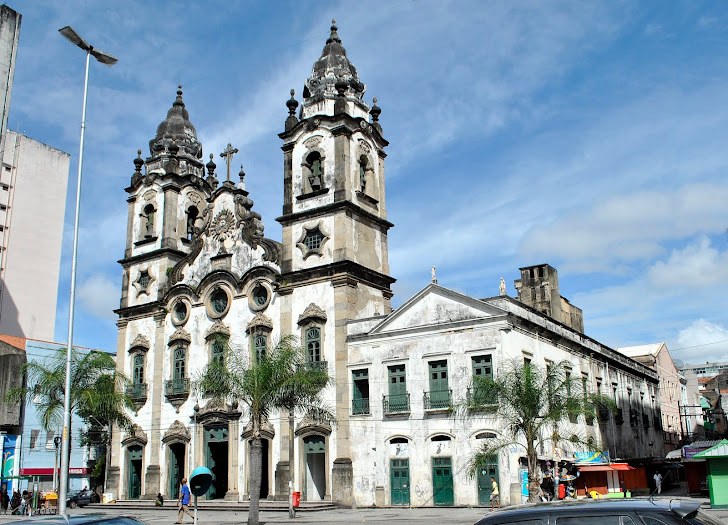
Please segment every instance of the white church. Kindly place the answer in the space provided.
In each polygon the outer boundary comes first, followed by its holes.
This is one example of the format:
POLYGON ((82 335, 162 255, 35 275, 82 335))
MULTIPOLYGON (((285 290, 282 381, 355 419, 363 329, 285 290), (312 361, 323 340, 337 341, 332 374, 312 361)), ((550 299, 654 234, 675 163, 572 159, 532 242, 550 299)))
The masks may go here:
MULTIPOLYGON (((286 103, 289 113, 280 136, 284 160, 282 241, 269 240, 240 173, 238 183, 231 180, 230 163, 218 170, 211 156, 207 163, 180 91, 149 145, 149 157, 139 153, 127 192, 129 207, 118 332, 117 368, 133 380, 128 392, 137 404, 132 432, 114 431, 107 488, 122 499, 176 497, 180 479, 200 464, 211 468, 215 478, 206 499, 248 500, 249 416, 235 403, 226 404, 195 397, 190 383, 209 361, 219 357, 224 339, 237 348, 249 348, 252 355, 287 334, 298 335, 312 365, 325 368, 336 381, 325 393, 339 420, 333 427, 296 417, 293 457, 289 457, 288 413, 274 414, 264 431, 262 499, 287 499, 291 465, 294 489, 302 492, 302 501, 329 501, 349 506, 487 505, 491 474, 499 481, 503 503, 520 502, 522 449, 506 450, 474 479, 467 475, 468 461, 484 439, 502 434, 498 420, 486 417, 455 419, 448 408, 467 396, 473 376, 498 374, 499 366, 515 356, 542 365, 566 359, 589 390, 613 396, 621 410, 597 419, 570 422, 576 432, 596 438, 613 458, 648 458, 663 455, 657 373, 584 335, 581 311, 559 295, 557 270, 545 264, 521 268, 517 299, 504 295, 478 300, 437 285, 436 278, 394 312, 388 258, 385 165, 387 143, 379 119, 381 108, 364 100, 365 90, 334 26, 304 86, 301 105, 293 96, 286 103)), ((573 450, 557 445, 538 451, 542 461, 573 461, 573 450)))

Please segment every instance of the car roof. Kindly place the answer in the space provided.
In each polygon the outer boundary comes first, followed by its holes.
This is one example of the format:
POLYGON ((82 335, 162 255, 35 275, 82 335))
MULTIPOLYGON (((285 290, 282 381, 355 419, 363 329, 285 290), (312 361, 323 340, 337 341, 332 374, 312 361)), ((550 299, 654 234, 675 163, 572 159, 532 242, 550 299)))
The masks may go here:
POLYGON ((508 522, 512 520, 532 518, 546 514, 564 514, 577 512, 600 513, 627 512, 672 512, 682 517, 696 511, 702 503, 698 500, 679 498, 668 499, 646 498, 628 498, 626 499, 607 499, 546 502, 525 504, 503 508, 489 514, 477 523, 483 524, 508 522))

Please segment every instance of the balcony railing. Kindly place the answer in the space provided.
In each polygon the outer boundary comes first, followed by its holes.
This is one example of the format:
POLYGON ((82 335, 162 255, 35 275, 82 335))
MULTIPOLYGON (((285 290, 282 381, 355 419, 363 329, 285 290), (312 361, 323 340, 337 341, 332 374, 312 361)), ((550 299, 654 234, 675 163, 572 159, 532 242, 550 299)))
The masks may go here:
POLYGON ((317 370, 326 371, 328 368, 328 361, 307 361, 299 366, 305 370, 317 370))
POLYGON ((383 410, 385 414, 393 414, 410 412, 410 399, 409 392, 405 394, 402 394, 383 396, 383 410))
POLYGON ((147 397, 147 383, 134 383, 126 386, 125 392, 128 397, 135 401, 145 401, 147 397))
POLYGON ((482 388, 477 387, 473 389, 469 387, 467 390, 466 397, 467 402, 471 407, 481 405, 483 406, 488 405, 492 405, 496 403, 496 398, 494 394, 482 388))
POLYGON ((442 390, 440 391, 432 391, 424 393, 424 406, 425 410, 438 409, 448 409, 451 405, 452 390, 442 390))
POLYGON ((364 398, 360 399, 352 399, 352 414, 355 415, 370 414, 370 403, 368 398, 364 398))
POLYGON ((189 378, 179 378, 177 379, 167 380, 164 384, 164 388, 165 396, 188 395, 190 390, 190 382, 189 378))

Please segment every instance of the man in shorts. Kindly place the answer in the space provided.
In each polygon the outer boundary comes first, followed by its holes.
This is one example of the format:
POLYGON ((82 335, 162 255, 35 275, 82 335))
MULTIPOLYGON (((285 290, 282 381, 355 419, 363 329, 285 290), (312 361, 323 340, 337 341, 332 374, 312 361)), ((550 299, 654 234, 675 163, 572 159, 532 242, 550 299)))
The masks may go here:
POLYGON ((183 478, 181 482, 181 486, 178 504, 179 509, 178 518, 175 523, 179 524, 181 523, 185 513, 194 519, 194 515, 190 512, 188 507, 190 500, 190 490, 187 484, 187 479, 183 478))
POLYGON ((492 487, 492 491, 490 496, 490 500, 491 508, 495 510, 495 503, 497 503, 497 507, 500 508, 499 490, 498 485, 494 477, 491 477, 492 487))

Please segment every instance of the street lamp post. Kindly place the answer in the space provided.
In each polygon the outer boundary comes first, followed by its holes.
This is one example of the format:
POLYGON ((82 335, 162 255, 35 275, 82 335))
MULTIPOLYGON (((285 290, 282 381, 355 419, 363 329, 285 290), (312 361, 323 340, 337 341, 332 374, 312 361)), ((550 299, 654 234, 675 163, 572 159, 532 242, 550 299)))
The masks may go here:
POLYGON ((56 436, 53 441, 55 448, 55 462, 54 477, 54 481, 53 485, 55 490, 57 494, 58 493, 59 465, 58 466, 59 460, 59 447, 61 443, 61 436, 56 436))
POLYGON ((66 39, 86 52, 86 58, 84 88, 78 166, 72 262, 68 330, 68 341, 66 357, 66 368, 61 458, 61 469, 59 477, 58 508, 58 513, 65 516, 66 510, 68 487, 68 476, 70 456, 70 426, 71 416, 70 401, 71 379, 71 357, 72 353, 77 257, 80 204, 85 126, 90 56, 94 56, 98 62, 111 66, 117 62, 117 58, 95 49, 80 37, 69 25, 58 30, 66 39))

